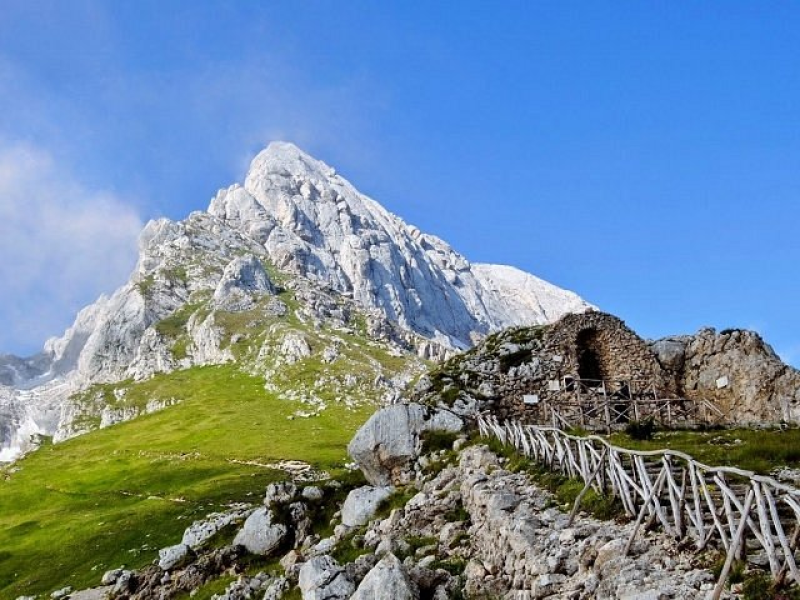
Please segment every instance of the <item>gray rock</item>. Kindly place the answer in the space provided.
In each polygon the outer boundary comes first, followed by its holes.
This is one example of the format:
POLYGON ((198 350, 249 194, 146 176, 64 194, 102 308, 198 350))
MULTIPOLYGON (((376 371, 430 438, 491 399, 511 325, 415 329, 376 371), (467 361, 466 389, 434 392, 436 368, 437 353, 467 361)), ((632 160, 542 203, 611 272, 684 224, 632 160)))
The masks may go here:
POLYGON ((164 548, 159 551, 159 560, 158 565, 162 570, 167 571, 182 567, 189 563, 193 559, 194 554, 188 545, 182 543, 170 547, 164 548))
POLYGON ((271 510, 267 508, 261 508, 253 512, 248 518, 234 539, 234 545, 243 545, 250 553, 261 555, 270 555, 279 549, 288 532, 285 525, 274 522, 274 516, 271 510))
POLYGON ((101 585, 113 585, 121 575, 123 571, 122 567, 117 569, 113 569, 105 572, 101 579, 101 585))
POLYGON ((356 527, 364 524, 374 515, 380 504, 394 493, 395 488, 391 487, 381 487, 365 486, 353 490, 349 493, 342 507, 342 524, 351 527, 356 527))
POLYGON ((125 594, 129 591, 135 574, 129 570, 123 570, 118 577, 112 589, 111 596, 113 597, 125 594))
POLYGON ((656 342, 651 345, 652 350, 663 367, 674 372, 678 372, 683 368, 686 349, 684 343, 674 340, 664 339, 656 342))
POLYGON ((301 495, 304 499, 313 502, 318 502, 322 500, 324 496, 322 489, 316 486, 308 486, 302 489, 301 495))
POLYGON ((60 600, 69 596, 72 591, 72 587, 68 586, 63 588, 62 588, 51 593, 50 597, 54 600, 60 600))
POLYGON ((419 593, 415 586, 408 576, 401 562, 392 554, 387 554, 380 561, 365 577, 350 600, 415 600, 419 597, 419 593))
POLYGON ((297 493, 297 487, 293 482, 288 481, 270 483, 267 487, 264 500, 264 504, 269 507, 288 504, 293 501, 297 493))
POLYGON ((289 590, 291 586, 289 581, 286 577, 280 576, 271 582, 266 589, 262 600, 280 600, 289 590))
POLYGON ((247 256, 234 258, 225 268, 213 296, 214 303, 217 308, 231 312, 250 310, 255 304, 259 296, 265 294, 274 294, 276 290, 269 278, 260 260, 252 254, 247 256))
POLYGON ((70 594, 69 600, 108 600, 110 592, 110 587, 101 587, 99 588, 94 588, 78 591, 70 594))
POLYGON ((193 522, 184 532, 182 539, 182 543, 195 550, 201 547, 209 540, 221 530, 229 525, 240 522, 247 518, 254 510, 242 507, 233 509, 222 513, 213 513, 202 519, 193 522))
POLYGON ((358 431, 347 448, 350 455, 360 467, 368 481, 375 486, 387 486, 397 482, 404 483, 409 479, 408 469, 412 460, 417 457, 421 449, 420 434, 425 431, 432 430, 461 431, 464 423, 456 416, 445 411, 433 410, 418 404, 412 403, 389 406, 377 411, 358 431))
POLYGON ((355 585, 346 572, 332 557, 326 555, 312 558, 303 565, 299 574, 299 587, 301 591, 303 600, 346 600, 351 597, 355 589, 355 585))

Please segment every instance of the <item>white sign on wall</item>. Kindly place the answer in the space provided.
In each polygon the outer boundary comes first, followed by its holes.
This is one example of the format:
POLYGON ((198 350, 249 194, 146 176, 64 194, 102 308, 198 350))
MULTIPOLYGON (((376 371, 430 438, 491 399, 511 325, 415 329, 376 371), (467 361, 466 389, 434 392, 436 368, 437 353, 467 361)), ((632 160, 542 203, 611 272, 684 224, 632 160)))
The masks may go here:
POLYGON ((555 392, 560 391, 560 381, 556 379, 557 380, 549 380, 548 383, 548 391, 555 392))
POLYGON ((535 405, 539 403, 540 399, 538 395, 536 394, 532 394, 534 395, 524 395, 523 397, 523 401, 525 405, 535 405))

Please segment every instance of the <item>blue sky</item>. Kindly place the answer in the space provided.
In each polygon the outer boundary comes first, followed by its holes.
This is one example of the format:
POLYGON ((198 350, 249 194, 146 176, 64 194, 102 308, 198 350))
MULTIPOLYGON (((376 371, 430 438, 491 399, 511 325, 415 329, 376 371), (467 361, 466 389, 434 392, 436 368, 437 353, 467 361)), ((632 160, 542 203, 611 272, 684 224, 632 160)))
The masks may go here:
POLYGON ((1 0, 0 9, 0 161, 0 350, 29 354, 70 323, 77 309, 126 280, 135 260, 135 235, 142 222, 157 216, 179 218, 206 205, 216 190, 242 178, 249 159, 272 139, 288 139, 336 167, 358 187, 410 222, 442 237, 473 260, 513 264, 577 292, 649 337, 692 332, 701 326, 757 328, 784 357, 800 365, 800 323, 797 318, 800 246, 800 4, 727 2, 460 2, 456 3, 366 2, 49 2, 1 0))

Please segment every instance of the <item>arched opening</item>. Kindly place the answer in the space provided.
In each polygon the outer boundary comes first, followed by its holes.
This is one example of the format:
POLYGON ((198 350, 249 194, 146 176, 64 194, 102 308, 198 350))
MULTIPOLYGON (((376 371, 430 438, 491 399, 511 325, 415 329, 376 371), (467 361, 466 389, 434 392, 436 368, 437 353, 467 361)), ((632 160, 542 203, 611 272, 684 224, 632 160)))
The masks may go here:
POLYGON ((606 375, 602 365, 602 359, 598 348, 597 331, 593 329, 585 329, 579 333, 576 344, 579 379, 583 380, 586 385, 599 385, 606 375))

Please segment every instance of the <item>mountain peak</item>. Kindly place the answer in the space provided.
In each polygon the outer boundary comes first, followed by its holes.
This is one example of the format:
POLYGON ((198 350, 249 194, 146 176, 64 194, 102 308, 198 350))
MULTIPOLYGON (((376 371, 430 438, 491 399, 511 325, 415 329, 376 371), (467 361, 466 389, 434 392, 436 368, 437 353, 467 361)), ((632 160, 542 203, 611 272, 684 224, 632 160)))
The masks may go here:
POLYGON ((287 175, 304 178, 320 178, 331 177, 335 175, 335 170, 302 150, 293 143, 282 141, 273 141, 253 159, 248 172, 245 185, 247 187, 248 183, 267 178, 271 175, 287 176, 287 175))

